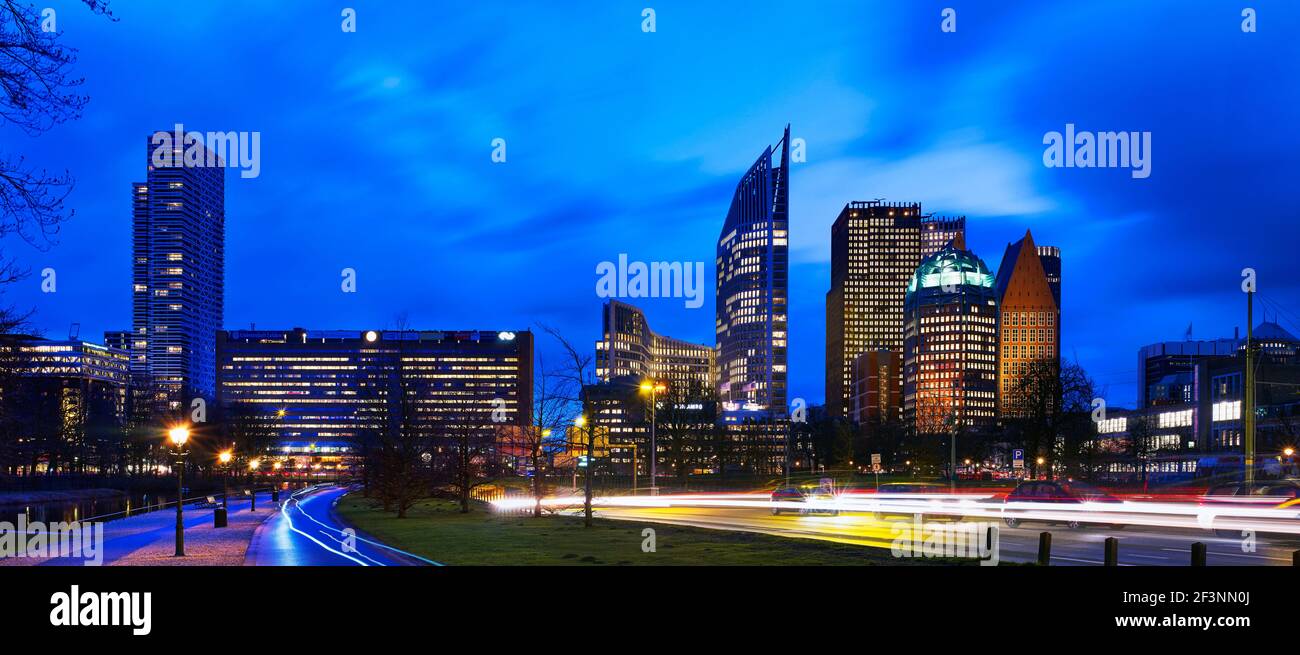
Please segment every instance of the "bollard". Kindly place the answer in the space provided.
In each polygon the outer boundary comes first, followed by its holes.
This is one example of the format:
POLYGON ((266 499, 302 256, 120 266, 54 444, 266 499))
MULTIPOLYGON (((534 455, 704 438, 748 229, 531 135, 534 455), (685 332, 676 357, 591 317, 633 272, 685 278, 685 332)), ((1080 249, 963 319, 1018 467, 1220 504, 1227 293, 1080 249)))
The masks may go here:
POLYGON ((1112 536, 1105 539, 1105 545, 1104 566, 1118 566, 1118 540, 1112 536))
POLYGON ((1196 542, 1191 545, 1191 566, 1197 566, 1202 567, 1206 566, 1206 545, 1200 542, 1196 542))
POLYGON ((214 519, 214 528, 225 528, 228 524, 226 507, 216 507, 213 515, 214 519))
POLYGON ((279 488, 272 489, 272 503, 279 503, 280 499, 280 492, 279 488))
POLYGON ((1039 536, 1038 565, 1047 566, 1050 562, 1051 540, 1051 532, 1041 532, 1039 536))

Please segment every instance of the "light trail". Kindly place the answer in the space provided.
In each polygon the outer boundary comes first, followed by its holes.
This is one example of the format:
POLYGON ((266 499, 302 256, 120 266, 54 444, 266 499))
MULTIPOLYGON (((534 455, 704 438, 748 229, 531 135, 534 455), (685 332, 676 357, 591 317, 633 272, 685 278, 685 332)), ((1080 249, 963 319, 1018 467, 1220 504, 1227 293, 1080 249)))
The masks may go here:
MULTIPOLYGON (((603 496, 593 498, 593 508, 725 508, 775 510, 794 513, 865 513, 877 518, 883 515, 920 515, 999 520, 1009 518, 1027 522, 1079 523, 1188 529, 1247 530, 1265 533, 1300 534, 1300 505, 1287 503, 1284 507, 1240 506, 1210 501, 1206 503, 1150 501, 1087 502, 1052 504, 1028 502, 999 502, 993 493, 962 494, 842 494, 833 499, 811 498, 807 501, 772 501, 767 494, 747 493, 719 493, 648 496, 603 496)), ((498 511, 515 511, 534 506, 535 498, 502 498, 491 503, 498 511)), ((570 508, 584 504, 582 495, 543 497, 541 505, 550 508, 570 508)))

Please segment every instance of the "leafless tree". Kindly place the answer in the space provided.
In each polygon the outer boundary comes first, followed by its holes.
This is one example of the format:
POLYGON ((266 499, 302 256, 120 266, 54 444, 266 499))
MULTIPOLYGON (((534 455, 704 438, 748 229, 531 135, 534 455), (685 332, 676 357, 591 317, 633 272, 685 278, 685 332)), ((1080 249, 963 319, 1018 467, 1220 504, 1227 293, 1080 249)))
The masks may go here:
MULTIPOLYGON (((542 329, 559 343, 564 353, 565 364, 557 368, 555 374, 558 379, 561 400, 570 408, 577 407, 581 415, 592 418, 586 388, 595 381, 592 374, 592 357, 581 353, 555 328, 543 325, 542 329)), ((596 430, 591 420, 587 420, 576 432, 581 446, 585 449, 587 462, 585 476, 584 511, 584 526, 590 527, 592 523, 592 488, 595 463, 596 430)))
MULTIPOLYGON (((9 123, 31 136, 38 136, 57 124, 79 118, 90 98, 77 92, 85 80, 73 76, 71 69, 76 60, 76 50, 60 43, 61 32, 44 30, 36 7, 16 0, 0 0, 0 123, 9 123)), ((75 184, 70 173, 52 174, 28 165, 21 155, 0 152, 0 239, 8 234, 17 234, 37 248, 47 247, 63 221, 73 216, 71 211, 65 211, 64 202, 75 184)), ((93 13, 114 20, 107 3, 101 0, 81 0, 93 13)), ((9 262, 0 264, 0 283, 8 275, 23 273, 9 262)))

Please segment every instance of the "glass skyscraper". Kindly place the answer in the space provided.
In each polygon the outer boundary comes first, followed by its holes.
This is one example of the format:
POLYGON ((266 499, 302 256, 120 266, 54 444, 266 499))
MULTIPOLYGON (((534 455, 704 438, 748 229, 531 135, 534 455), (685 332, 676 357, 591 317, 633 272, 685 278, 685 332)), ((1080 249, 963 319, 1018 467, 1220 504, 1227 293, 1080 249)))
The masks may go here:
POLYGON ((154 166, 154 136, 150 135, 146 148, 147 181, 133 184, 132 330, 130 343, 131 373, 137 412, 159 414, 179 412, 188 408, 192 398, 200 397, 211 403, 215 393, 215 336, 223 322, 224 260, 224 167, 183 165, 179 154, 183 144, 174 144, 176 166, 154 166))
POLYGON ((724 421, 733 422, 744 416, 771 418, 785 416, 787 399, 788 209, 790 129, 788 124, 778 145, 767 148, 739 182, 717 244, 716 325, 719 378, 718 386, 724 421), (779 150, 779 165, 774 165, 773 156, 779 150))
MULTIPOLYGON (((965 238, 965 217, 942 217, 922 214, 921 203, 892 203, 875 200, 850 202, 841 211, 831 228, 831 287, 827 294, 826 397, 828 415, 834 418, 848 417, 853 411, 854 380, 853 371, 855 359, 866 353, 884 349, 897 356, 902 352, 903 308, 906 287, 920 262, 952 243, 962 249, 965 238)), ((883 384, 893 395, 901 389, 901 378, 896 376, 883 384)))
POLYGON ((996 365, 998 353, 998 308, 995 290, 995 279, 983 261, 969 251, 950 244, 920 264, 906 289, 903 336, 903 401, 905 421, 919 434, 945 434, 956 430, 990 428, 996 420, 996 365))

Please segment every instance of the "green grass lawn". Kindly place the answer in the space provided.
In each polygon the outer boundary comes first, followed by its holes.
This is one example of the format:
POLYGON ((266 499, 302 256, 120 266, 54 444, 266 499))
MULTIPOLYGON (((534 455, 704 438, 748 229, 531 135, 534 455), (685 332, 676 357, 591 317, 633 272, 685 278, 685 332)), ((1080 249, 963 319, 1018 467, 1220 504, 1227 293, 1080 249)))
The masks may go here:
POLYGON ((972 563, 938 559, 894 558, 888 550, 823 541, 625 521, 595 519, 592 528, 583 528, 581 517, 557 516, 504 516, 491 513, 484 505, 475 503, 470 514, 459 514, 457 504, 443 500, 425 500, 410 510, 405 520, 373 507, 372 502, 356 493, 341 498, 336 510, 357 528, 391 545, 449 565, 912 565, 972 563), (645 526, 655 529, 656 552, 643 552, 641 531, 645 526))

